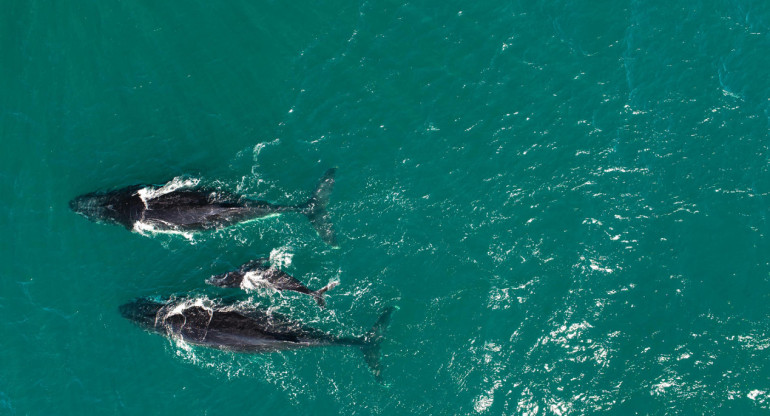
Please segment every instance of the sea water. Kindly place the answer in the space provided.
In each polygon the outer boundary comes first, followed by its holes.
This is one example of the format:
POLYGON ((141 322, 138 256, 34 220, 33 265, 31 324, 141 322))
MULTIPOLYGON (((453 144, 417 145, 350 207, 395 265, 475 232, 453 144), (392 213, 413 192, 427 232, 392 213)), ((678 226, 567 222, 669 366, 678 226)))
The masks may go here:
POLYGON ((425 415, 763 414, 770 409, 770 253, 768 216, 770 169, 770 3, 758 1, 556 1, 412 2, 150 1, 144 0, 47 2, 11 0, 0 6, 0 282, 0 415, 148 414, 179 415, 290 414, 425 415), (120 316, 119 305, 143 297, 189 296, 212 300, 226 298, 267 309, 338 336, 363 336, 386 306, 397 305, 382 346, 383 383, 376 381, 356 348, 332 347, 253 355, 211 350, 150 334, 120 316), (69 210, 68 202, 77 195, 145 183, 160 185, 195 177, 197 185, 276 203, 302 203, 329 167, 338 167, 329 209, 341 248, 326 246, 301 214, 289 214, 190 236, 145 234, 89 221, 69 210), (248 293, 205 285, 205 279, 277 250, 288 260, 281 267, 311 288, 339 280, 322 311, 308 296, 273 292, 248 293))

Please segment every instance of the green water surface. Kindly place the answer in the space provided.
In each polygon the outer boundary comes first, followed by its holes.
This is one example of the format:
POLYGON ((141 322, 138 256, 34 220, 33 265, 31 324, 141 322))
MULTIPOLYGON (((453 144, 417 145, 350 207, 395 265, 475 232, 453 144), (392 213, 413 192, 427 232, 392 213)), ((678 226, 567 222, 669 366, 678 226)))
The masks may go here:
POLYGON ((120 415, 404 415, 763 414, 770 409, 770 254, 768 212, 770 185, 770 3, 755 1, 624 1, 348 2, 83 0, 52 2, 9 0, 0 5, 0 360, 0 415, 120 415), (337 335, 362 335, 386 306, 397 305, 382 348, 384 384, 376 381, 355 348, 321 348, 260 355, 237 354, 184 345, 144 331, 119 315, 118 306, 137 297, 175 295, 238 297, 337 335), (325 246, 302 215, 286 215, 193 236, 143 236, 115 226, 92 223, 68 210, 69 199, 86 192, 193 177, 205 185, 273 202, 301 203, 328 167, 338 168, 330 209, 341 248, 325 246), (322 312, 308 296, 264 291, 248 294, 206 286, 203 279, 270 253, 288 272, 315 289, 338 279, 322 312))

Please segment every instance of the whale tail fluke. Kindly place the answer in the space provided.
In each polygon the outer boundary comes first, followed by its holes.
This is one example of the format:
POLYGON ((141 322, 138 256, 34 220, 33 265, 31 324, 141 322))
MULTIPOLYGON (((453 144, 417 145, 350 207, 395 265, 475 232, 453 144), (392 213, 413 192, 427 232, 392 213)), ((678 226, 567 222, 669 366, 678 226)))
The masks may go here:
POLYGON ((370 368, 378 382, 382 382, 382 366, 380 360, 380 351, 382 342, 384 338, 383 334, 390 320, 390 316, 397 307, 391 306, 384 309, 379 318, 367 334, 360 339, 362 345, 360 347, 364 355, 364 359, 370 368))
POLYGON ((334 183, 334 176, 337 168, 330 168, 323 176, 313 194, 307 202, 298 206, 299 210, 307 216, 311 224, 316 230, 324 242, 333 247, 337 247, 336 237, 333 229, 330 216, 326 209, 334 183))
POLYGON ((339 282, 332 282, 324 287, 316 291, 312 292, 312 295, 315 299, 321 309, 325 308, 326 304, 325 300, 323 296, 325 292, 337 286, 339 282))

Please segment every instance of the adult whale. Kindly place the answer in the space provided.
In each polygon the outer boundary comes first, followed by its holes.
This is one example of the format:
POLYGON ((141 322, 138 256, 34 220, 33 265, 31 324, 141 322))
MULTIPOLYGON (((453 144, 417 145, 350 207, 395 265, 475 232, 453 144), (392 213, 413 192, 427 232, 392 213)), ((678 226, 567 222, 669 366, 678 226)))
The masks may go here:
POLYGON ((322 288, 317 290, 311 290, 294 277, 286 273, 275 267, 267 266, 268 258, 259 258, 261 259, 252 260, 241 266, 236 270, 213 276, 205 281, 207 284, 227 288, 240 288, 247 291, 255 289, 259 287, 269 287, 279 291, 287 290, 309 295, 313 296, 317 303, 322 309, 325 308, 325 301, 323 297, 325 292, 337 286, 337 282, 333 282, 322 288))
POLYGON ((336 239, 326 207, 333 187, 336 168, 328 170, 321 179, 312 196, 304 203, 293 205, 285 205, 273 204, 265 201, 253 200, 223 192, 204 189, 178 189, 172 186, 137 185, 107 192, 94 192, 77 197, 70 202, 71 209, 94 221, 100 221, 120 224, 131 230, 151 229, 161 231, 178 231, 183 232, 198 231, 226 227, 245 221, 290 212, 297 212, 305 214, 322 239, 331 246, 337 246, 336 239))
POLYGON ((146 329, 170 337, 180 338, 188 343, 230 351, 259 353, 320 346, 355 346, 363 352, 365 360, 377 379, 381 381, 381 366, 379 355, 384 330, 395 307, 389 307, 383 310, 378 320, 366 334, 360 337, 338 337, 310 327, 276 313, 262 310, 222 304, 216 301, 198 298, 184 298, 161 301, 145 298, 140 298, 119 307, 121 315, 146 329))

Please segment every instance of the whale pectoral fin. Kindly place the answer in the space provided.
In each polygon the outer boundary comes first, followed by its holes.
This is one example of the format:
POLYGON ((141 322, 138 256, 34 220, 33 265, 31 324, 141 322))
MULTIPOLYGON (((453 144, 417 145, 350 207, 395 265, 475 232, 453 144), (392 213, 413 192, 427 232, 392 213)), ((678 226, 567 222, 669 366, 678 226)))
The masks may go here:
POLYGON ((327 171, 320 181, 313 194, 308 201, 295 207, 300 210, 299 211, 306 215, 311 224, 315 229, 324 242, 335 248, 338 247, 336 238, 329 213, 328 214, 327 207, 334 184, 336 168, 332 168, 327 171))
POLYGON ((325 309, 326 304, 325 300, 323 296, 325 292, 337 286, 339 282, 330 282, 328 285, 318 290, 310 293, 315 299, 318 305, 321 309, 325 309))

